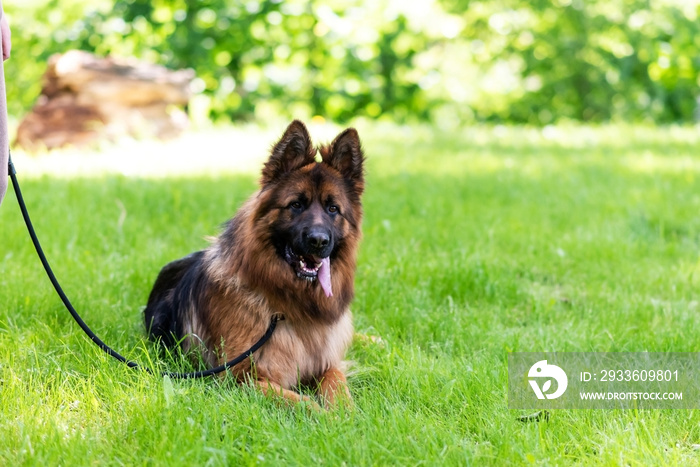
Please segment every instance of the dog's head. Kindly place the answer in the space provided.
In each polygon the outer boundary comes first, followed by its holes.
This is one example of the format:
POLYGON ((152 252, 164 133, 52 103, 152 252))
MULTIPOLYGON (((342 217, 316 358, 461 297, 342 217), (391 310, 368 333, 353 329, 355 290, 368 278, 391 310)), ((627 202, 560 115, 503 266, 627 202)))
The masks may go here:
POLYGON ((364 187, 364 158, 356 129, 350 128, 339 134, 331 144, 320 148, 322 162, 315 162, 316 151, 306 128, 300 121, 294 121, 289 126, 282 137, 274 146, 270 157, 262 171, 260 196, 264 198, 255 218, 268 223, 269 239, 276 250, 280 260, 288 263, 290 269, 299 279, 311 282, 319 281, 327 297, 331 295, 331 273, 333 261, 344 258, 344 249, 352 249, 352 260, 354 266, 354 249, 359 239, 362 214, 360 200, 364 187))

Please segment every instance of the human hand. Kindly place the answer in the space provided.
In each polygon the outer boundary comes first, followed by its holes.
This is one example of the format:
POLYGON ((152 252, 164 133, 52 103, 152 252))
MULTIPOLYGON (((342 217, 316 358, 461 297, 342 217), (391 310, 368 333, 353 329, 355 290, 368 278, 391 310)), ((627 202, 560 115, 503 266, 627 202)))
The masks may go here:
POLYGON ((8 59, 10 57, 11 47, 11 34, 7 17, 3 12, 2 16, 0 19, 0 35, 2 46, 2 51, 3 61, 8 59))

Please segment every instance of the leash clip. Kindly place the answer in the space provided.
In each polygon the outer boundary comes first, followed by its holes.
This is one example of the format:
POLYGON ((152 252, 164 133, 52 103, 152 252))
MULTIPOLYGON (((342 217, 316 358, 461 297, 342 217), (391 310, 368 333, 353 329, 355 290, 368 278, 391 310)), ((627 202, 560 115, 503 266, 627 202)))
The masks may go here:
POLYGON ((11 158, 11 153, 10 155, 8 150, 9 159, 8 160, 8 174, 9 176, 13 176, 17 173, 14 165, 11 158))

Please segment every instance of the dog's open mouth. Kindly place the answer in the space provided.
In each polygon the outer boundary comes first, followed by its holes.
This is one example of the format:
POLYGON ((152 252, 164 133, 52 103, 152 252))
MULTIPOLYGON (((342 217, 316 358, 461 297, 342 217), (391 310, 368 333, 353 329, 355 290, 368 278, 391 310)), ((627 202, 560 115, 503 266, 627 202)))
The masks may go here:
POLYGON ((311 282, 318 278, 320 284, 323 289, 326 296, 328 297, 332 296, 331 284, 330 261, 329 257, 322 258, 311 255, 299 255, 293 252, 290 246, 287 246, 285 250, 285 259, 294 269, 298 277, 311 282))

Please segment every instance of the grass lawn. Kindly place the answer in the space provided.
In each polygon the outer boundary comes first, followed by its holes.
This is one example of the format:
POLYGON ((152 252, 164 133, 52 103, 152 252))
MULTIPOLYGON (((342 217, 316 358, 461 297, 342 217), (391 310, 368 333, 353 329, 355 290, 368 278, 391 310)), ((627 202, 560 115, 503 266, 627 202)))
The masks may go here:
MULTIPOLYGON (((481 126, 447 134, 424 127, 359 127, 369 160, 364 229, 353 309, 357 334, 348 357, 355 362, 349 382, 356 405, 354 411, 310 414, 299 408, 287 408, 229 380, 172 381, 128 369, 100 352, 82 333, 55 296, 32 249, 11 192, 0 210, 0 465, 42 465, 247 465, 251 464, 402 465, 474 464, 479 465, 700 465, 700 412, 695 410, 557 410, 546 423, 522 423, 507 404, 507 352, 515 351, 700 351, 700 134, 697 129, 619 126, 531 129, 481 126)), ((61 282, 83 317, 104 340, 129 357, 161 368, 188 369, 183 361, 161 361, 144 336, 141 311, 159 267, 200 247, 255 189, 257 175, 249 171, 155 177, 148 174, 81 176, 24 173, 18 162, 22 186, 39 235, 61 282)), ((259 158, 283 128, 251 134, 260 140, 259 158)), ((235 131, 229 144, 210 145, 206 152, 237 152, 235 131)))

